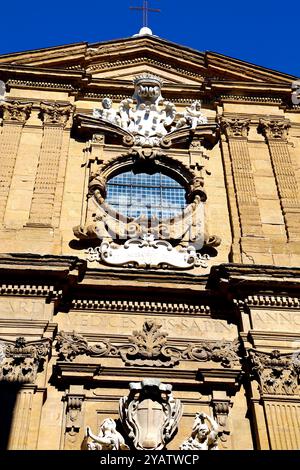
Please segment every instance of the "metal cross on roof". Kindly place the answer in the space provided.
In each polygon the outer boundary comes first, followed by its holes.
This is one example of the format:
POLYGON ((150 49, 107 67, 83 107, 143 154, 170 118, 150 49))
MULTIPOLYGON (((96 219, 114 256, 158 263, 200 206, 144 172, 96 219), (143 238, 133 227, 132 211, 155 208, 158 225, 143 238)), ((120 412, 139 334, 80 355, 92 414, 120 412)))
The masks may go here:
POLYGON ((161 12, 161 10, 159 9, 153 8, 149 8, 149 0, 143 0, 143 5, 141 6, 130 6, 130 9, 133 10, 141 10, 143 13, 143 27, 148 27, 148 13, 151 12, 161 12))

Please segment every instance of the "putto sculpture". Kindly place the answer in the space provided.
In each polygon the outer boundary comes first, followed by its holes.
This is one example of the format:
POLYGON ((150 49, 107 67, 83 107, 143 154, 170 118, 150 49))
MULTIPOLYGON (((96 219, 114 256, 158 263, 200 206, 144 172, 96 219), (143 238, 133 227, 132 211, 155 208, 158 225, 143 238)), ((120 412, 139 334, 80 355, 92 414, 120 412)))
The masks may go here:
POLYGON ((106 418, 100 426, 99 434, 97 435, 93 434, 89 426, 86 429, 86 439, 91 439, 91 441, 87 443, 87 450, 128 450, 129 448, 125 443, 123 436, 116 430, 116 422, 111 418, 106 418))
POLYGON ((180 450, 218 450, 217 444, 218 438, 218 425, 216 421, 205 413, 201 412, 196 414, 191 435, 188 439, 184 441, 180 447, 180 450), (208 421, 211 427, 208 426, 205 421, 208 421))
POLYGON ((124 129, 132 135, 133 144, 142 147, 150 147, 159 146, 163 138, 168 134, 178 129, 186 126, 194 130, 200 124, 207 124, 207 118, 201 113, 201 102, 195 101, 188 107, 184 113, 177 113, 175 105, 172 102, 164 100, 161 94, 162 80, 158 77, 147 73, 138 76, 134 78, 134 83, 135 89, 133 99, 127 98, 120 102, 118 109, 112 108, 112 101, 106 96, 102 101, 102 109, 94 109, 93 113, 93 117, 109 122, 124 129), (133 104, 135 99, 136 105, 133 104))

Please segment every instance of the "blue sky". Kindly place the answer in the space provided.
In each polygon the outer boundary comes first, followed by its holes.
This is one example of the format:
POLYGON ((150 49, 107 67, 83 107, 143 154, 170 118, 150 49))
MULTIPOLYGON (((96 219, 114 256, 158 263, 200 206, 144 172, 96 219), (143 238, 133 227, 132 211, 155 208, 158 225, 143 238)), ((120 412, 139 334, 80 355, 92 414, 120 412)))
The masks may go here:
MULTIPOLYGON (((294 75, 300 77, 300 67, 299 0, 291 0, 284 4, 271 0, 213 0, 209 2, 202 0, 149 0, 149 4, 154 8, 161 8, 161 13, 151 13, 149 24, 155 34, 165 39, 202 51, 209 50, 294 75)), ((1 31, 0 54, 85 41, 92 43, 131 36, 140 30, 142 20, 141 13, 129 10, 129 5, 141 5, 143 0, 105 0, 73 1, 51 0, 51 3, 40 0, 29 0, 25 2, 1 2, 0 12, 1 16, 1 31)))

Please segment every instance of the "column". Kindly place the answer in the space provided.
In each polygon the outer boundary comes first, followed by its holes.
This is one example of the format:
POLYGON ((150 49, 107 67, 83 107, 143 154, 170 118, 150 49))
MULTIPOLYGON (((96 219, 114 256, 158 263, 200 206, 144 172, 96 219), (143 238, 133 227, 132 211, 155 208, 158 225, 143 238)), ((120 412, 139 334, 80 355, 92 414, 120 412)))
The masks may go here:
POLYGON ((221 128, 227 139, 229 147, 236 198, 240 223, 242 237, 255 237, 263 238, 262 224, 256 191, 247 138, 250 124, 250 120, 246 119, 230 118, 220 117, 220 124, 221 128))
POLYGON ((289 121, 284 119, 272 120, 260 119, 259 127, 258 129, 264 136, 268 145, 279 197, 282 211, 285 223, 285 227, 288 241, 300 240, 300 226, 299 222, 300 210, 299 190, 296 177, 288 147, 287 136, 290 125, 289 121))
POLYGON ((48 362, 51 346, 51 341, 47 338, 35 341, 31 341, 27 342, 24 337, 19 337, 15 341, 7 340, 1 340, 1 353, 2 359, 0 363, 0 381, 15 384, 16 398, 11 417, 11 425, 8 444, 8 449, 22 450, 29 449, 34 450, 37 446, 41 413, 46 391, 44 387, 39 388, 37 384, 37 375, 44 367, 44 363, 48 362))
POLYGON ((55 199, 59 172, 59 168, 62 151, 64 130, 69 119, 74 109, 72 105, 66 105, 41 103, 41 113, 44 124, 44 129, 42 142, 35 182, 31 207, 30 212, 28 225, 39 226, 52 226, 54 213, 55 199))
POLYGON ((266 448, 266 443, 261 441, 262 436, 259 431, 265 424, 261 421, 265 421, 270 450, 298 450, 300 447, 300 404, 299 387, 298 383, 300 370, 299 365, 299 352, 298 356, 291 354, 282 354, 277 349, 268 353, 255 350, 249 351, 251 368, 253 376, 259 382, 260 403, 262 406, 257 403, 253 410, 255 414, 254 418, 257 425, 257 440, 258 448, 266 448), (263 408, 263 414, 258 407, 263 408))
POLYGON ((3 101, 0 105, 3 115, 3 130, 0 136, 0 223, 3 222, 8 197, 17 156, 23 127, 30 115, 32 103, 29 103, 17 101, 3 101))

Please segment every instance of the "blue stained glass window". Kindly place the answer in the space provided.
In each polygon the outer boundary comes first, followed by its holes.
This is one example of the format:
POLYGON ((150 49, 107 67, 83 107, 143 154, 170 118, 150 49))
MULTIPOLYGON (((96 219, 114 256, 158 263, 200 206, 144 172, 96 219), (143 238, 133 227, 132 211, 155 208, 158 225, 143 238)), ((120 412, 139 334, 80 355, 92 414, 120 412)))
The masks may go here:
POLYGON ((106 202, 118 212, 130 218, 136 218, 143 214, 149 218, 156 217, 159 219, 170 218, 180 213, 186 207, 186 191, 177 181, 166 175, 161 173, 150 174, 144 173, 133 174, 132 170, 113 177, 107 183, 107 195, 106 202))

